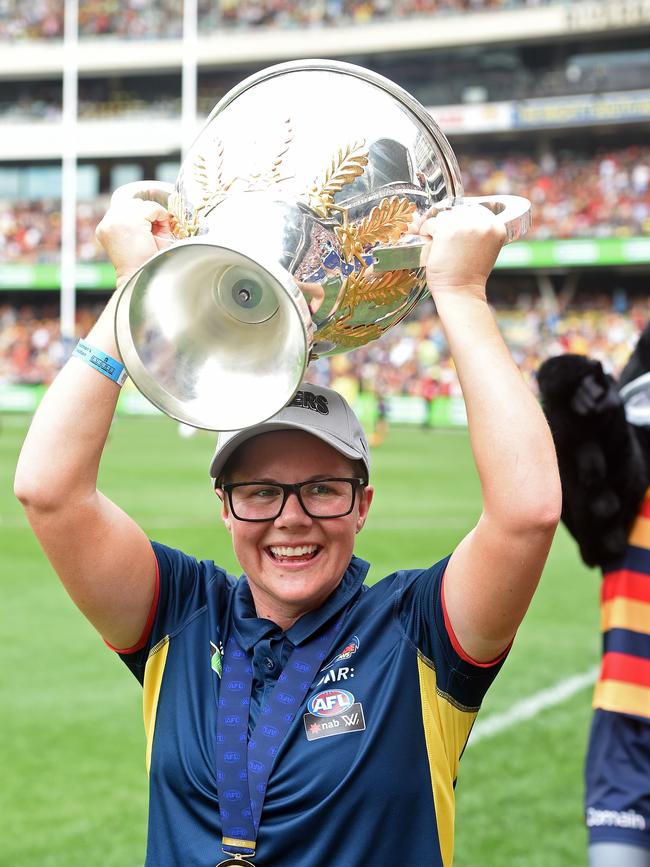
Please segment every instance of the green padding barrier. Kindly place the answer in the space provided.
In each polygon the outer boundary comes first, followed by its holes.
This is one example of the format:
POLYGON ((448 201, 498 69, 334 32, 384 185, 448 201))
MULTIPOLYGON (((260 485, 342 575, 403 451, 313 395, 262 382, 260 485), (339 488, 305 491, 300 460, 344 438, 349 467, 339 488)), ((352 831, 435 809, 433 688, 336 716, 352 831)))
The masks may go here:
POLYGON ((373 394, 362 393, 353 401, 354 409, 361 423, 365 430, 372 430, 376 422, 378 414, 377 401, 373 394))
MULTIPOLYGON (((60 267, 56 264, 37 264, 10 263, 0 265, 0 289, 19 290, 60 290, 60 267)), ((76 269, 76 285, 78 289, 103 290, 115 288, 115 272, 111 263, 97 263, 77 264, 76 269)))
MULTIPOLYGON (((47 388, 43 385, 13 384, 0 384, 0 412, 16 412, 33 413, 37 407, 47 388)), ((121 415, 150 415, 161 414, 131 383, 127 383, 121 393, 117 404, 117 413, 121 415)))
POLYGON ((130 381, 126 382, 118 401, 117 410, 118 415, 162 415, 161 411, 156 407, 137 390, 130 381))
POLYGON ((497 260, 496 268, 521 268, 525 269, 617 265, 641 265, 650 263, 650 237, 640 237, 612 238, 580 238, 561 240, 520 240, 503 248, 497 260))
MULTIPOLYGON (((465 427, 467 423, 464 401, 459 397, 437 397, 429 405, 423 398, 404 396, 391 396, 386 401, 388 423, 446 428, 451 427, 465 427)), ((0 412, 10 412, 33 413, 47 388, 42 385, 12 384, 0 384, 0 412)), ((118 399, 117 411, 118 415, 157 415, 162 414, 128 381, 118 399)), ((353 401, 355 411, 365 429, 372 432, 379 414, 377 398, 371 394, 361 394, 353 401)))
POLYGON ((41 385, 0 384, 0 411, 7 412, 23 412, 30 413, 34 411, 38 405, 45 391, 45 386, 41 385))
MULTIPOLYGON (((650 265, 650 237, 640 237, 580 238, 557 240, 520 240, 503 248, 496 263, 496 269, 535 269, 622 265, 650 265)), ((57 264, 35 264, 9 263, 0 265, 0 289, 13 290, 58 290, 60 286, 60 270, 57 264)), ((76 265, 76 285, 79 290, 111 290, 115 284, 114 268, 109 263, 88 263, 76 265)))
MULTIPOLYGON (((466 409, 462 397, 439 396, 429 403, 422 398, 410 396, 391 396, 386 399, 386 417, 390 424, 411 425, 434 428, 467 427, 466 409)), ((366 430, 372 431, 378 418, 378 403, 376 397, 370 394, 362 394, 353 402, 355 410, 366 430)))
POLYGON ((464 401, 461 397, 448 397, 442 396, 434 399, 431 403, 429 411, 430 427, 467 427, 467 416, 464 401))

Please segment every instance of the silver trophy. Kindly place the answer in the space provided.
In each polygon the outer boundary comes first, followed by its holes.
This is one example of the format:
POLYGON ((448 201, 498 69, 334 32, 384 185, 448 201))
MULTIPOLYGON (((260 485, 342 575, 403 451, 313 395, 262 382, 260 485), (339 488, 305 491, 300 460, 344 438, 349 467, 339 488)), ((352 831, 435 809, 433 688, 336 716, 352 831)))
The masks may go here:
POLYGON ((408 234, 413 217, 472 201, 489 206, 506 224, 508 242, 524 235, 530 223, 530 202, 517 196, 464 199, 459 167, 449 143, 429 113, 410 95, 387 79, 360 67, 335 61, 311 60, 275 65, 244 80, 217 104, 183 162, 175 186, 152 183, 126 185, 113 195, 156 198, 168 207, 176 242, 147 261, 125 286, 116 305, 116 338, 126 369, 139 390, 164 413, 189 425, 212 430, 230 430, 250 426, 270 417, 292 398, 311 359, 351 351, 376 339, 401 320, 428 294, 423 265, 427 251, 421 239, 408 234))

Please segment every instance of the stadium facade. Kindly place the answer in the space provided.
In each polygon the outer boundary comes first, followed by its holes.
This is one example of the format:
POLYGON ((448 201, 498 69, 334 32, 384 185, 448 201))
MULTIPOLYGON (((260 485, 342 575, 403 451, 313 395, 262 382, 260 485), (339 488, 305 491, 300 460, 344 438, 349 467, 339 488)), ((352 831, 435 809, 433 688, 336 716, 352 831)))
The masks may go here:
MULTIPOLYGON (((534 229, 530 238, 504 249, 492 279, 492 291, 505 298, 527 293, 625 292, 646 295, 650 266, 650 0, 549 2, 459 3, 367 4, 364 23, 355 20, 355 4, 338 3, 339 18, 331 16, 331 4, 320 4, 327 14, 305 25, 296 8, 296 20, 249 14, 264 3, 236 4, 199 4, 197 130, 217 100, 239 80, 272 63, 307 57, 336 58, 366 66, 394 80, 426 105, 450 140, 460 162, 467 193, 518 193, 533 198, 534 229), (531 167, 546 165, 546 187, 531 176, 531 167)), ((178 4, 160 3, 124 5, 124 20, 95 21, 92 3, 81 3, 78 57, 77 189, 79 199, 76 280, 80 298, 110 291, 113 272, 94 243, 93 230, 113 189, 126 182, 146 178, 174 181, 180 164, 183 55, 178 4), (145 9, 160 13, 149 30, 137 16, 145 9)), ((20 4, 9 4, 0 25, 3 58, 0 67, 0 220, 25 242, 6 245, 0 260, 0 299, 56 297, 60 279, 57 214, 61 193, 61 155, 66 142, 62 117, 62 73, 65 57, 60 20, 22 22, 20 4)), ((341 107, 323 107, 337 115, 341 107)))

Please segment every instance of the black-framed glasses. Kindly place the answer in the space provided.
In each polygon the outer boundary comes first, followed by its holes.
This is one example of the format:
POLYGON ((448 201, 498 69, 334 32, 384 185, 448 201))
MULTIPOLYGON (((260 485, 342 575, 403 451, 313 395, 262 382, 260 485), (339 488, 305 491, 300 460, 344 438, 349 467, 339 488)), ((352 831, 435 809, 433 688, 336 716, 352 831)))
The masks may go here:
POLYGON ((332 477, 301 482, 294 484, 270 483, 260 481, 228 483, 221 486, 227 497, 231 512, 236 519, 250 522, 275 520, 280 516, 290 494, 295 494, 303 510, 309 517, 321 519, 342 517, 351 513, 355 502, 356 492, 368 483, 362 478, 352 478, 332 477))

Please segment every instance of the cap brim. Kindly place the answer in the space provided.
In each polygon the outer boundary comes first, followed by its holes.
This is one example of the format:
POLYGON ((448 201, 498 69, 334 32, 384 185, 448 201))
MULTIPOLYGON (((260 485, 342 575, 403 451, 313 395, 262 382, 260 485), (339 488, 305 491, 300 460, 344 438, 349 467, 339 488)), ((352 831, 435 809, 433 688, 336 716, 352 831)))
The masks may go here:
POLYGON ((259 425, 244 429, 235 434, 215 455, 210 466, 210 476, 213 480, 217 480, 221 474, 226 463, 239 446, 256 436, 269 432, 287 430, 301 430, 321 440, 349 459, 361 461, 369 472, 366 455, 343 441, 331 433, 323 431, 304 425, 287 421, 276 421, 270 420, 259 425))

